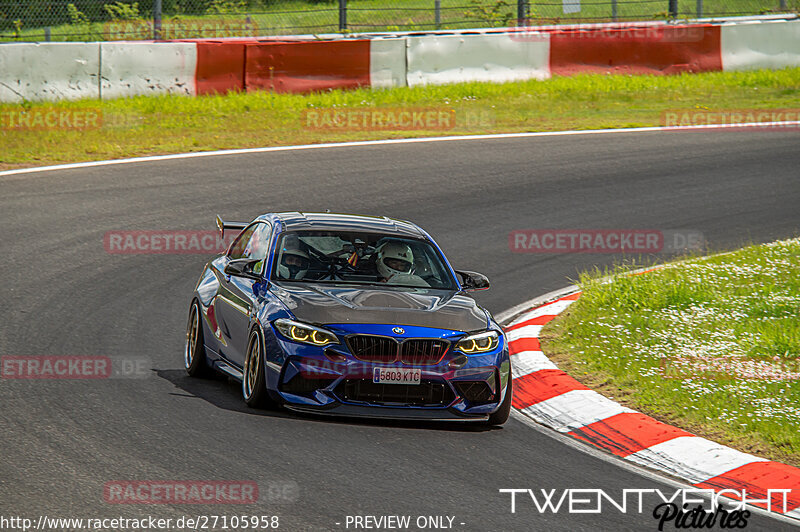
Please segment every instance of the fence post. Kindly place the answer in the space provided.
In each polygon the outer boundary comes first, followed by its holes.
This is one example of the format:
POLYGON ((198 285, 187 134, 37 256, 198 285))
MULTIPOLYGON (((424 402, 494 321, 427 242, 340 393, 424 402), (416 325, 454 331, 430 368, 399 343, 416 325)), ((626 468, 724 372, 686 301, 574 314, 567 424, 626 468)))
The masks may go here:
POLYGON ((517 0, 517 16, 518 26, 527 25, 527 4, 526 0, 517 0))
POLYGON ((702 18, 703 14, 703 0, 697 0, 697 18, 702 18))
POLYGON ((441 0, 435 0, 435 27, 438 31, 439 30, 441 26, 441 0))
POLYGON ((786 10, 788 9, 787 0, 780 0, 780 9, 785 11, 786 10))
POLYGON ((617 1, 618 0, 612 0, 612 20, 616 22, 618 20, 617 1))
POLYGON ((675 19, 677 19, 678 15, 678 1, 676 0, 669 0, 668 7, 669 14, 670 18, 675 19))
POLYGON ((347 0, 339 0, 339 31, 343 32, 347 30, 347 0))
POLYGON ((153 36, 154 40, 161 40, 162 18, 162 0, 154 0, 153 9, 153 36))

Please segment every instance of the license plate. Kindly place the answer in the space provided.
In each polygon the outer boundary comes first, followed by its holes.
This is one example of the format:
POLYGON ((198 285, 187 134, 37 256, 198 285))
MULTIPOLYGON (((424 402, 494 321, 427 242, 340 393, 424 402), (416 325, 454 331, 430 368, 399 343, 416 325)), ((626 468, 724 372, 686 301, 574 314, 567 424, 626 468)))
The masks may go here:
POLYGON ((421 381, 421 369, 395 368, 374 368, 373 373, 373 382, 381 384, 396 384, 419 385, 421 381))

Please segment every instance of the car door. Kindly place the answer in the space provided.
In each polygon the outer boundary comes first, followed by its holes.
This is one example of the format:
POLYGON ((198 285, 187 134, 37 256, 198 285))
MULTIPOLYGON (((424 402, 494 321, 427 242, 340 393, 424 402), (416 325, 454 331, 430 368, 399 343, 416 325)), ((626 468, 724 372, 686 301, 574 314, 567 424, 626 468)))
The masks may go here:
POLYGON ((247 227, 235 240, 222 263, 223 271, 220 282, 216 305, 221 334, 226 345, 219 354, 239 368, 243 367, 247 347, 248 337, 256 299, 253 287, 257 280, 224 274, 224 265, 234 259, 253 259, 263 261, 256 267, 256 273, 262 274, 271 235, 271 226, 265 222, 257 222, 247 227))

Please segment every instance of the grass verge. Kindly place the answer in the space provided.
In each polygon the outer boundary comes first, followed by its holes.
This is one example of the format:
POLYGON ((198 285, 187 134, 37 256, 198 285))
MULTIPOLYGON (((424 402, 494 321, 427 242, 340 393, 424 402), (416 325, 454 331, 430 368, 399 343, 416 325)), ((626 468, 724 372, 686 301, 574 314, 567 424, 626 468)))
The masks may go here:
POLYGON ((546 326, 542 334, 543 349, 563 369, 583 383, 621 403, 695 434, 761 456, 800 467, 800 268, 800 238, 749 247, 731 253, 667 264, 664 268, 641 275, 619 276, 608 284, 597 281, 606 271, 581 275, 582 296, 566 313, 546 326))
POLYGON ((139 97, 104 101, 95 100, 49 103, 0 104, 0 169, 125 157, 234 148, 457 134, 472 134, 654 126, 663 124, 663 112, 670 110, 800 109, 800 67, 775 71, 725 72, 663 76, 585 75, 510 83, 476 83, 381 90, 332 91, 305 95, 256 92, 192 98, 177 96, 139 97), (320 109, 386 111, 421 109, 452 112, 456 116, 451 127, 390 128, 314 127, 307 119, 306 111, 320 109), (102 127, 80 128, 68 119, 55 125, 17 126, 22 116, 42 116, 51 111, 73 113, 94 112, 102 116, 102 127))

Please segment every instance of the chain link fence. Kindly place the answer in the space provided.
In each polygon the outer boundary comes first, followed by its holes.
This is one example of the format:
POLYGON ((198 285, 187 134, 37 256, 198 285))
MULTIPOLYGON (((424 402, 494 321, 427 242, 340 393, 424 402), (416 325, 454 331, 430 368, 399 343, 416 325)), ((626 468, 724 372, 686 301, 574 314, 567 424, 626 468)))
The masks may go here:
POLYGON ((77 41, 275 36, 303 34, 441 30, 526 25, 617 21, 682 19, 702 17, 800 13, 800 0, 553 0, 541 2, 530 0, 140 0, 136 1, 82 0, 0 0, 0 41, 77 41))

